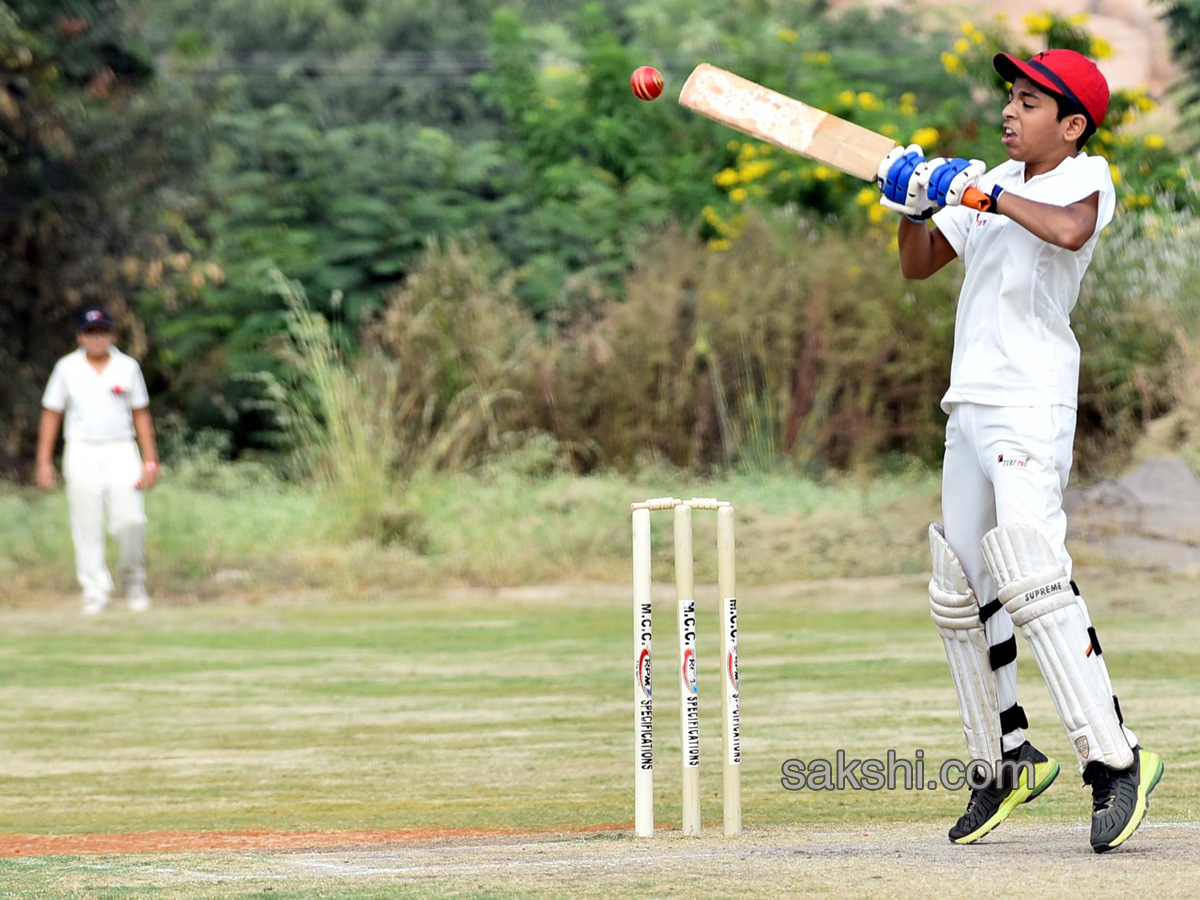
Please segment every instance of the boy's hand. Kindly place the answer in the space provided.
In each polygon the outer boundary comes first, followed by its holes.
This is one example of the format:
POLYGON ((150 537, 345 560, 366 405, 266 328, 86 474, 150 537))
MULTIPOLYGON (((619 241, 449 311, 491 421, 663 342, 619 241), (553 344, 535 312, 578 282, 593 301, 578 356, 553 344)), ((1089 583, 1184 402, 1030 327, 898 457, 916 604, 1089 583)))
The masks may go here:
POLYGON ((937 206, 959 206, 966 188, 975 186, 979 178, 986 170, 986 164, 981 160, 969 160, 962 158, 950 159, 936 158, 924 164, 916 174, 917 181, 926 186, 926 191, 929 201, 937 206))
POLYGON ((877 182, 883 194, 881 205, 914 218, 927 218, 932 215, 936 207, 929 199, 926 188, 915 175, 925 163, 924 153, 920 145, 913 144, 905 148, 895 147, 879 165, 877 182))

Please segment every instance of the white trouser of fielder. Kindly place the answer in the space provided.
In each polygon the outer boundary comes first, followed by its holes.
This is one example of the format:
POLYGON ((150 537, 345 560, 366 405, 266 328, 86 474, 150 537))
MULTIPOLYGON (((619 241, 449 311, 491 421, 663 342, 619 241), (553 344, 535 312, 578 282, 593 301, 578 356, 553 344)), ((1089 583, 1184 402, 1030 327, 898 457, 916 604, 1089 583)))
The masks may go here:
MULTIPOLYGON (((1067 581, 1071 578, 1072 560, 1065 546, 1067 520, 1061 504, 1070 473, 1076 416, 1074 409, 1065 406, 997 407, 963 403, 953 405, 947 427, 942 490, 945 536, 986 614, 985 629, 993 655, 1007 660, 1015 646, 1011 613, 995 602, 1000 591, 984 557, 982 539, 996 527, 1024 525, 1032 527, 1043 538, 1067 581)), ((1017 709, 1015 653, 1012 660, 995 669, 999 711, 1007 724, 1002 739, 1003 750, 1015 749, 1024 741, 1023 730, 1010 724, 1025 717, 1003 713, 1017 709)), ((1082 598, 1076 598, 1083 620, 1088 620, 1082 598)), ((1055 676, 1046 670, 1047 662, 1037 659, 1045 675, 1055 676)), ((1124 729, 1132 745, 1136 736, 1124 729)))
POLYGON ((120 572, 125 593, 131 597, 144 592, 145 575, 144 544, 146 521, 142 491, 136 486, 142 476, 142 463, 136 443, 132 440, 97 443, 73 441, 65 444, 63 467, 69 504, 77 574, 85 603, 97 607, 106 605, 115 585, 106 564, 105 517, 107 512, 108 531, 117 541, 120 552, 120 572))

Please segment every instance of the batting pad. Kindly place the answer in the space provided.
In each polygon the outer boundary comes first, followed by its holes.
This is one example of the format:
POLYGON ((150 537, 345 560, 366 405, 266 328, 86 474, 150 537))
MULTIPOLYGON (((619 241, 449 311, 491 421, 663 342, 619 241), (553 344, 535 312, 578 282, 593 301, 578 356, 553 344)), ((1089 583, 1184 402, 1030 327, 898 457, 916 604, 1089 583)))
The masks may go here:
POLYGON ((1085 607, 1046 539, 1035 528, 1023 525, 997 527, 985 535, 982 542, 983 555, 999 590, 999 598, 1032 649, 1059 715, 1074 746, 1081 768, 1097 760, 1116 769, 1133 765, 1132 743, 1118 715, 1108 673, 1085 607))
POLYGON ((989 657, 989 648, 977 601, 968 583, 960 562, 946 541, 941 526, 931 523, 929 533, 933 575, 929 585, 931 614, 943 642, 956 690, 970 758, 996 763, 1002 757, 1000 714, 996 683, 989 657))

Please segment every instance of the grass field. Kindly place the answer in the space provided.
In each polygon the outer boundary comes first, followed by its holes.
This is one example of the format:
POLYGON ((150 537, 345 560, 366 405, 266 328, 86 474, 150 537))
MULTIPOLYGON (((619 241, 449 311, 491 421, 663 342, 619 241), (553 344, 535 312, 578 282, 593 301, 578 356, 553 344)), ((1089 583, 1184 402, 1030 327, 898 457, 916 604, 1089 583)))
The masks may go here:
MULTIPOLYGON (((86 620, 64 601, 7 609, 0 639, 0 836, 177 831, 429 829, 614 830, 563 836, 490 834, 362 847, 49 856, 0 859, 0 898, 44 898, 375 897, 906 896, 932 871, 968 857, 974 874, 1022 871, 1063 894, 1081 875, 1095 887, 1154 886, 1159 897, 1200 876, 1200 855, 1192 849, 1200 802, 1194 723, 1200 716, 1200 621, 1193 576, 1080 573, 1126 715, 1145 743, 1166 757, 1167 775, 1154 797, 1151 822, 1173 824, 1139 833, 1125 851, 1095 858, 1085 844, 1090 803, 1031 657, 1023 647, 1022 689, 1035 740, 1065 764, 1059 783, 978 848, 952 848, 943 836, 966 797, 950 791, 788 792, 780 786, 780 766, 787 758, 883 757, 888 749, 938 762, 962 754, 961 732, 942 652, 928 617, 923 575, 803 582, 740 589, 745 836, 738 843, 721 839, 715 591, 699 590, 704 838, 689 841, 665 830, 649 843, 632 840, 631 608, 626 586, 583 581, 539 588, 376 591, 369 600, 339 590, 203 602, 181 597, 142 616, 121 612, 86 620)), ((673 606, 665 585, 657 607, 657 822, 668 825, 679 819, 678 699, 673 678, 673 606)), ((951 896, 954 878, 921 888, 925 896, 951 896)), ((768 553, 741 538, 741 559, 768 553)))

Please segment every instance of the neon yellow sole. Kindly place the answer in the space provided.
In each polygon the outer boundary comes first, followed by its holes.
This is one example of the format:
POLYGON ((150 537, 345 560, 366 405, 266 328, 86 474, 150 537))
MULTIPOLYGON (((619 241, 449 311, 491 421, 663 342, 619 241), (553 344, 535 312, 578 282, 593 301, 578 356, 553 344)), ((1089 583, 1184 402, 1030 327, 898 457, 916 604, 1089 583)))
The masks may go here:
POLYGON ((1032 801, 1047 789, 1060 773, 1060 765, 1053 758, 1045 761, 1034 765, 1034 785, 1031 789, 1024 779, 1018 779, 1020 785, 1010 793, 1001 804, 996 813, 972 832, 951 842, 964 845, 974 843, 1001 824, 1017 806, 1032 801))
POLYGON ((1148 810, 1148 797, 1160 781, 1165 769, 1163 761, 1159 755, 1150 751, 1138 749, 1142 777, 1139 785, 1137 803, 1134 814, 1125 828, 1109 845, 1101 845, 1095 848, 1096 852, 1105 852, 1121 845, 1135 832, 1144 819, 1148 810), (1151 777, 1147 778, 1147 773, 1152 773, 1151 777))

